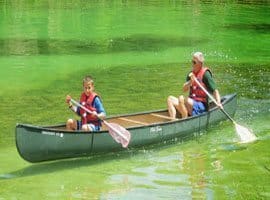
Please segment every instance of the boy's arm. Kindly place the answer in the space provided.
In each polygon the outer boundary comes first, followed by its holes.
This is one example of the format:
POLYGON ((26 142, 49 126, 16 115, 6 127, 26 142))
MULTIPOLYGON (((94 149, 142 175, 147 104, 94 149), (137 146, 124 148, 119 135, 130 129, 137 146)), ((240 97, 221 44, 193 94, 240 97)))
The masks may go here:
POLYGON ((97 116, 99 119, 104 120, 106 117, 106 113, 102 103, 99 97, 96 97, 94 101, 94 107, 96 108, 97 112, 97 116))
POLYGON ((72 96, 68 95, 66 97, 66 102, 71 110, 77 114, 79 117, 80 115, 80 108, 76 106, 71 103, 71 97, 72 96))

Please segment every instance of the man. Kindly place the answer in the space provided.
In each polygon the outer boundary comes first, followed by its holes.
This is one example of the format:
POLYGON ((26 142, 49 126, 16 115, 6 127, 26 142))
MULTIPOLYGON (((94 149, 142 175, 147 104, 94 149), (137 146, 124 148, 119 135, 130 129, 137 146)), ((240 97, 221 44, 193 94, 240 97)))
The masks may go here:
POLYGON ((219 92, 216 87, 216 85, 212 77, 211 71, 206 67, 203 66, 204 62, 204 57, 201 52, 197 52, 193 54, 192 65, 192 71, 188 75, 186 81, 183 86, 183 91, 186 92, 189 90, 189 97, 186 98, 182 95, 177 98, 173 96, 168 97, 167 101, 168 111, 171 118, 176 118, 177 110, 183 119, 189 116, 197 115, 207 111, 208 107, 208 99, 207 95, 195 81, 196 78, 206 90, 213 95, 217 102, 219 107, 222 108, 222 106, 219 92))

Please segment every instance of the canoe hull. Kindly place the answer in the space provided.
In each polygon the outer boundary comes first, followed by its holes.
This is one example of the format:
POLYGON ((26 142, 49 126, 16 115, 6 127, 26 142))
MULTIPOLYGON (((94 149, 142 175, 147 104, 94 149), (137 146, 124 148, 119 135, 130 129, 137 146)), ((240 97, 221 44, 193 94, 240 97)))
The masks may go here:
MULTIPOLYGON (((77 157, 88 156, 99 153, 111 152, 123 149, 120 144, 115 142, 106 130, 104 131, 91 133, 87 132, 77 131, 75 132, 58 129, 58 127, 62 127, 64 125, 45 127, 41 127, 22 124, 17 124, 16 129, 16 143, 17 149, 22 158, 30 162, 37 162, 67 158, 72 158, 77 157)), ((131 134, 131 140, 128 147, 135 147, 162 142, 176 138, 186 137, 188 135, 204 130, 211 125, 226 119, 226 117, 218 108, 213 108, 208 112, 198 116, 192 117, 182 120, 171 120, 161 123, 154 123, 147 125, 128 128, 131 134)), ((224 96, 224 100, 223 104, 224 108, 232 117, 235 113, 236 109, 236 94, 224 96)), ((140 115, 138 114, 126 115, 129 116, 140 115)), ((145 112, 149 114, 154 112, 145 112)))

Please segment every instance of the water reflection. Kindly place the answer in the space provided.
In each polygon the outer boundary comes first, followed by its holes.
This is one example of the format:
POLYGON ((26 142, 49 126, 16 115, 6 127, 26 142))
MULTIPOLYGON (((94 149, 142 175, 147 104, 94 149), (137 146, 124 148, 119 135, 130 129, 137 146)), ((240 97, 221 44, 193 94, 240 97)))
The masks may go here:
POLYGON ((242 23, 240 24, 235 24, 225 25, 224 28, 231 29, 237 31, 246 31, 248 30, 257 32, 262 33, 270 33, 270 24, 265 23, 251 24, 246 24, 242 23))
POLYGON ((150 165, 143 167, 134 168, 129 174, 118 174, 112 175, 109 179, 110 184, 117 186, 117 189, 112 190, 107 193, 102 194, 101 199, 149 199, 151 196, 151 199, 180 199, 203 198, 212 196, 212 190, 206 186, 206 181, 204 173, 205 168, 201 168, 204 164, 204 158, 201 154, 191 153, 184 154, 183 152, 178 152, 180 153, 167 156, 154 156, 149 159, 150 165), (190 163, 191 159, 193 163, 190 163))
POLYGON ((269 1, 267 0, 236 0, 238 1, 234 1, 239 4, 243 4, 258 5, 269 5, 269 1))
POLYGON ((235 151, 244 150, 246 149, 248 144, 244 144, 230 143, 223 143, 225 144, 221 144, 219 147, 219 150, 228 151, 235 151))
POLYGON ((190 47, 194 46, 208 42, 207 39, 192 37, 163 37, 152 35, 146 35, 140 34, 138 35, 130 35, 125 37, 113 38, 101 40, 72 40, 50 39, 28 39, 20 38, 4 39, 0 39, 0 56, 15 55, 59 55, 66 54, 70 55, 73 54, 99 54, 114 53, 134 51, 161 51, 169 48, 178 47, 190 47))
POLYGON ((66 159, 56 161, 40 163, 36 164, 30 164, 27 166, 23 168, 4 174, 0 174, 0 180, 3 179, 8 179, 21 178, 31 176, 46 174, 55 173, 64 170, 69 170, 76 169, 82 167, 90 167, 96 165, 103 164, 107 162, 109 162, 114 159, 125 159, 131 156, 131 155, 135 155, 140 152, 138 151, 124 151, 116 155, 115 153, 110 153, 103 155, 98 155, 84 158, 66 159))
MULTIPOLYGON (((0 50, 3 88, 10 88, 11 84, 20 84, 23 95, 19 94, 21 100, 16 102, 18 94, 10 96, 3 93, 1 112, 3 119, 1 143, 14 136, 13 131, 16 120, 23 120, 46 123, 62 120, 64 115, 58 113, 63 102, 59 90, 77 92, 76 85, 82 74, 92 72, 92 68, 88 67, 85 71, 69 71, 77 66, 106 65, 117 67, 99 72, 95 71, 101 86, 106 85, 105 93, 110 113, 129 112, 133 109, 142 110, 147 107, 154 108, 161 106, 169 88, 171 92, 179 93, 179 87, 188 65, 182 63, 164 65, 164 63, 177 62, 199 48, 206 53, 209 62, 215 62, 216 66, 212 66, 223 94, 237 92, 239 97, 237 113, 235 117, 242 124, 253 128, 260 140, 248 149, 232 144, 236 136, 231 123, 223 123, 209 130, 205 140, 195 144, 193 139, 181 145, 175 144, 165 150, 166 155, 153 155, 153 152, 159 152, 159 148, 153 148, 152 152, 146 151, 147 158, 140 159, 135 155, 131 164, 128 156, 109 155, 101 158, 68 160, 21 167, 21 163, 9 150, 2 159, 0 180, 2 188, 0 198, 9 199, 28 199, 36 196, 61 199, 91 199, 100 197, 104 199, 159 199, 213 199, 213 193, 221 199, 251 199, 262 198, 269 199, 269 193, 266 186, 269 182, 269 93, 269 42, 268 1, 237 0, 232 2, 218 1, 65 1, 0 1, 0 50), (27 86, 27 75, 33 73, 41 75, 35 82, 42 91, 41 95, 27 86), (104 64, 103 60, 107 60, 107 55, 90 55, 89 59, 83 58, 83 54, 111 54, 115 52, 132 52, 119 59, 122 63, 115 62, 115 55, 104 64), (44 69, 50 65, 59 70, 52 71, 49 75, 54 78, 44 84, 44 69), (117 167, 126 168, 120 172, 115 170, 117 158, 124 158, 117 167), (134 103, 120 108, 119 99, 134 103), (15 69, 15 67, 31 68, 27 66, 33 66, 29 72, 15 69), (156 60, 151 54, 157 50, 161 59, 156 60), (69 73, 70 77, 62 79, 59 73, 69 73), (79 59, 69 59, 69 54, 73 54, 79 59), (140 95, 144 97, 144 102, 138 101, 140 95), (138 89, 130 87, 131 81, 138 89), (148 66, 159 62, 159 66, 148 66), (53 99, 49 105, 48 96, 53 99), (262 3, 267 6, 255 6, 262 3), (10 81, 9 77, 13 77, 15 81, 10 81), (24 58, 20 55, 31 55, 24 58), (13 171, 8 169, 12 165, 13 171)), ((14 141, 10 139, 8 145, 14 145, 14 141)))

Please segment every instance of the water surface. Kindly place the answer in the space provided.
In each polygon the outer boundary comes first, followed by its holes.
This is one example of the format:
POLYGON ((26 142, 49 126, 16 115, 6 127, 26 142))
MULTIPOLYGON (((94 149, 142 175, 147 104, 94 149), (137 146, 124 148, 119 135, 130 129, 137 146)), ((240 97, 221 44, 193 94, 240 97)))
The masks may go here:
POLYGON ((198 2, 182 1, 165 2, 161 1, 97 1, 93 2, 81 1, 42 1, 34 2, 0 1, 0 70, 1 74, 0 107, 0 124, 2 128, 0 134, 0 199, 183 199, 270 199, 270 161, 269 157, 270 107, 269 95, 270 59, 270 28, 269 3, 265 1, 232 1, 228 3, 207 1, 198 2), (14 130, 16 122, 45 125, 61 123, 74 115, 68 111, 64 102, 66 94, 71 94, 75 99, 79 97, 82 77, 87 74, 91 74, 95 77, 96 89, 101 95, 108 115, 166 108, 166 96, 171 95, 179 95, 186 75, 190 69, 190 62, 192 53, 199 50, 205 53, 207 65, 211 67, 220 90, 221 94, 238 93, 238 109, 234 117, 237 122, 251 129, 259 137, 257 142, 246 145, 240 145, 233 126, 229 121, 223 122, 205 132, 194 134, 197 136, 171 142, 93 157, 32 164, 22 160, 16 150, 14 138, 14 130))

